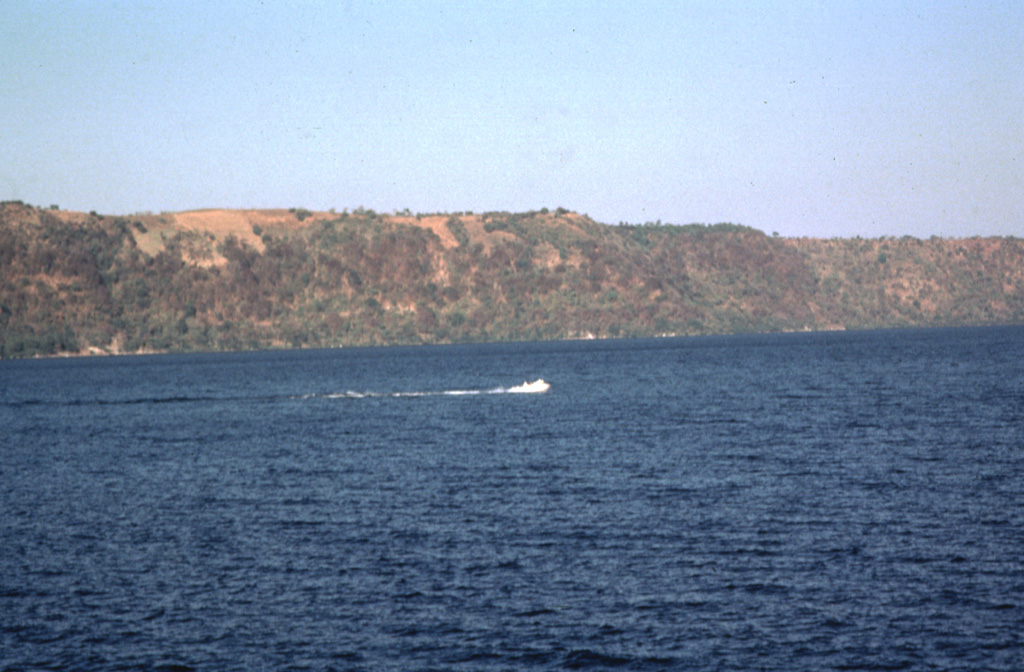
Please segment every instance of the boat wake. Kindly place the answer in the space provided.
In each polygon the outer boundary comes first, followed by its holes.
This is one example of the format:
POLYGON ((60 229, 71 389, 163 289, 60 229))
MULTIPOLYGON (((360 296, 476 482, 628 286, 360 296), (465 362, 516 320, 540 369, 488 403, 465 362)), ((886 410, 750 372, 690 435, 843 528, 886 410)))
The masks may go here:
POLYGON ((339 399, 423 397, 438 396, 494 395, 499 394, 535 394, 548 392, 551 385, 542 379, 531 382, 525 382, 517 386, 486 389, 457 389, 437 391, 406 391, 384 392, 362 391, 348 391, 340 393, 315 394, 303 395, 303 398, 316 398, 339 399))

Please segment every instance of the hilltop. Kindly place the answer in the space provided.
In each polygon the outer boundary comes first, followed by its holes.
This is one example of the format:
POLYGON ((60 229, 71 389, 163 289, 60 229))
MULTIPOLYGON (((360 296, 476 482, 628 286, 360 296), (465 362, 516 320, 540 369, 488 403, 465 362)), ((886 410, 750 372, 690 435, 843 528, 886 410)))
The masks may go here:
POLYGON ((115 353, 580 338, 1009 323, 1024 323, 1024 241, 1015 238, 925 239, 795 239, 775 237, 741 225, 605 225, 564 209, 511 213, 378 214, 370 210, 315 212, 300 208, 273 210, 215 210, 116 216, 38 208, 18 202, 0 203, 0 356, 11 357, 67 353, 115 353))

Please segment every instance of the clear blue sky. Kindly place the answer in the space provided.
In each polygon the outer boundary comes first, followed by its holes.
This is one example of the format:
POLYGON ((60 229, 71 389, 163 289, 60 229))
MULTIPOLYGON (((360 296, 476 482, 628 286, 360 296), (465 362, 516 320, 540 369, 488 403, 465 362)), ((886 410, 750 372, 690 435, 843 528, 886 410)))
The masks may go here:
POLYGON ((1024 235, 1024 2, 536 2, 522 3, 360 2, 3 1, 0 5, 0 199, 115 214, 220 207, 372 208, 381 212, 488 211, 567 207, 604 222, 739 223, 786 236, 1024 235))

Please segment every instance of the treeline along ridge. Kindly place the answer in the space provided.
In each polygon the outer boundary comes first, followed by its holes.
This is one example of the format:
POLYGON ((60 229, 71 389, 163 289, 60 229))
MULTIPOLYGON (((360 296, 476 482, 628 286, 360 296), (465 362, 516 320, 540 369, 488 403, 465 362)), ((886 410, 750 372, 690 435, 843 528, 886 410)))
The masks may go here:
POLYGON ((789 239, 738 225, 606 225, 560 208, 553 211, 383 215, 363 208, 339 213, 304 210, 218 210, 124 216, 78 213, 8 201, 0 204, 0 357, 18 357, 72 353, 111 353, 468 342, 1009 323, 1024 323, 1024 241, 1016 238, 967 238, 789 239))

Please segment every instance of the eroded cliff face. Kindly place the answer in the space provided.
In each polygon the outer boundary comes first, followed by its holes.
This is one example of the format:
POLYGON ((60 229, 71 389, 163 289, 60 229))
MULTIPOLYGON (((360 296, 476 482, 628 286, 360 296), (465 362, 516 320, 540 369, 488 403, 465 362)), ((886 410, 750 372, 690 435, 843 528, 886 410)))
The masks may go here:
POLYGON ((0 205, 0 355, 12 357, 42 354, 144 352, 659 335, 1024 322, 1024 241, 1014 238, 930 239, 784 239, 738 225, 607 226, 568 211, 380 215, 366 209, 339 213, 302 210, 209 210, 156 215, 110 216, 41 209, 10 201, 0 205))

